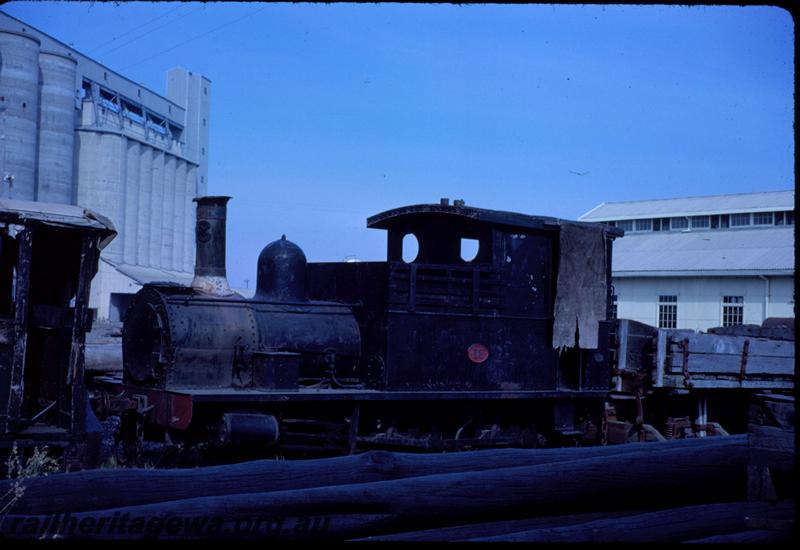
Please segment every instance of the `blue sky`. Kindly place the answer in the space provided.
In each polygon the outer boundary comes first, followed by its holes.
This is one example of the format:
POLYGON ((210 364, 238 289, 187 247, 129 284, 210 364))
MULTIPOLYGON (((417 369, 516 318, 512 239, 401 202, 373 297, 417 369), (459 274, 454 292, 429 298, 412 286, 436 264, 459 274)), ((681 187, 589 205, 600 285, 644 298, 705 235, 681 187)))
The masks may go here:
POLYGON ((233 286, 253 285, 258 251, 283 233, 303 248, 310 261, 338 261, 351 254, 363 259, 384 259, 384 232, 365 229, 365 217, 399 205, 462 198, 470 205, 574 219, 601 202, 788 189, 794 187, 793 20, 787 11, 773 7, 671 6, 307 4, 209 3, 75 3, 11 2, 2 9, 162 94, 168 69, 179 64, 212 79, 212 99, 209 177, 209 193, 232 195, 228 236, 228 272, 233 286))

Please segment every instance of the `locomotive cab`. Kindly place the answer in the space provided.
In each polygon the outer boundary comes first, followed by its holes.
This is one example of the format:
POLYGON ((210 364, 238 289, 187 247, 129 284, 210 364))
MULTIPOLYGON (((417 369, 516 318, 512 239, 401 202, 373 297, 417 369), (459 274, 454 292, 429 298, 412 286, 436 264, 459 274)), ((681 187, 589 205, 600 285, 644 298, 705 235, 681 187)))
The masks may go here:
POLYGON ((545 391, 568 390, 606 390, 608 370, 586 370, 584 361, 564 353, 565 349, 596 349, 599 323, 608 317, 611 242, 617 233, 603 226, 470 207, 457 200, 452 206, 445 200, 441 204, 416 205, 390 210, 367 219, 367 226, 387 230, 388 286, 388 314, 386 356, 386 384, 388 389, 487 391, 506 390, 545 391), (418 254, 408 254, 405 248, 416 239, 418 254), (478 246, 466 254, 467 243, 478 246))

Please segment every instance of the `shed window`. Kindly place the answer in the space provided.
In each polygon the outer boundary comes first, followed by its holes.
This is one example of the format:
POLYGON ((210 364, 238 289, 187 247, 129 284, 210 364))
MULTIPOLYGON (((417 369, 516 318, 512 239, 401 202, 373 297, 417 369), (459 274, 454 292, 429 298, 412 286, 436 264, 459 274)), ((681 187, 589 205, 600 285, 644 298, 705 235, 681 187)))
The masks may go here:
POLYGON ((691 216, 691 224, 692 228, 709 228, 709 216, 691 216))
POLYGON ((722 326, 726 327, 743 324, 743 296, 723 296, 722 317, 722 326))
POLYGON ((753 225, 773 225, 773 212, 760 212, 753 214, 753 225))
POLYGON ((677 296, 673 295, 659 295, 658 314, 658 324, 659 328, 663 328, 672 329, 677 328, 677 296))
POLYGON ((635 227, 636 231, 647 231, 652 230, 652 219, 641 219, 639 220, 635 220, 635 227))
POLYGON ((677 217, 675 218, 671 218, 671 229, 688 229, 688 219, 685 217, 677 217))
POLYGON ((633 221, 631 220, 621 220, 617 222, 617 227, 625 231, 631 231, 633 228, 633 221))
POLYGON ((751 225, 751 214, 747 213, 742 214, 732 214, 730 217, 730 224, 732 227, 739 226, 746 226, 751 225))

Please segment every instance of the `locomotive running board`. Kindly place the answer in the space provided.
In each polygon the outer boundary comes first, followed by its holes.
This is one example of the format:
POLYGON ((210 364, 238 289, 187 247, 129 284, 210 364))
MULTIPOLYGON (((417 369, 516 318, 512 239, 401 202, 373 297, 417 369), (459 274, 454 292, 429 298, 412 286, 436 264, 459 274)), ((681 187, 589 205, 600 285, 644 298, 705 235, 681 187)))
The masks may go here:
POLYGON ((286 391, 231 390, 216 389, 212 390, 185 390, 178 394, 190 396, 195 403, 212 403, 235 402, 239 403, 272 402, 333 401, 416 401, 439 400, 470 400, 563 399, 604 399, 607 391, 442 391, 381 391, 377 390, 325 389, 286 391))

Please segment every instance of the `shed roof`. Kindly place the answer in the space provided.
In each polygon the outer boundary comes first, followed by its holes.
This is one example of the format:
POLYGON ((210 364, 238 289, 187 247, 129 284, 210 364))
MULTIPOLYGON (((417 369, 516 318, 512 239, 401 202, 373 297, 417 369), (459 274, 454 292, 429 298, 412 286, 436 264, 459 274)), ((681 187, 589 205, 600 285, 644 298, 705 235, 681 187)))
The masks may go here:
POLYGON ((780 227, 723 231, 708 230, 677 232, 651 232, 640 234, 630 234, 614 243, 612 263, 612 275, 616 277, 651 276, 704 276, 711 275, 730 276, 782 274, 792 275, 794 271, 794 227, 780 227))
POLYGON ((193 278, 193 274, 189 273, 163 270, 158 268, 118 263, 103 258, 101 259, 113 267, 119 272, 140 284, 155 283, 155 282, 179 284, 183 286, 190 286, 193 278))
POLYGON ((769 211, 794 210, 794 190, 748 193, 650 200, 615 202, 604 202, 578 218, 582 221, 607 221, 625 219, 664 217, 677 217, 689 215, 700 215, 723 214, 769 211))

